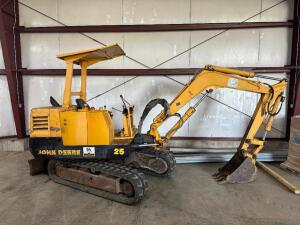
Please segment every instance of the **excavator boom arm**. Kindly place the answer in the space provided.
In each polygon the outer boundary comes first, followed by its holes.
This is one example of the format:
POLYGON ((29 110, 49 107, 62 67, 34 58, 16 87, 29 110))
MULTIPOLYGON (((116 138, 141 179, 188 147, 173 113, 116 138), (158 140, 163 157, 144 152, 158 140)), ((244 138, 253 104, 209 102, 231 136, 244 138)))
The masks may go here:
MULTIPOLYGON (((251 125, 252 129, 249 128, 246 133, 247 139, 252 139, 263 122, 265 117, 268 113, 268 106, 273 105, 278 98, 278 96, 282 96, 284 90, 287 84, 286 80, 282 80, 272 86, 258 81, 247 79, 256 76, 253 72, 231 69, 208 65, 189 82, 184 87, 171 102, 169 106, 169 115, 167 115, 165 111, 163 111, 155 117, 148 133, 155 137, 156 141, 163 143, 173 136, 178 129, 182 126, 182 124, 190 118, 196 110, 192 105, 181 118, 167 133, 165 137, 161 138, 158 129, 170 116, 175 114, 193 99, 201 93, 220 88, 228 88, 261 94, 260 100, 258 103, 249 126, 251 125)), ((273 121, 273 115, 269 119, 273 121)))
MULTIPOLYGON (((249 79, 255 76, 253 72, 231 69, 208 65, 188 83, 184 87, 173 100, 168 104, 164 99, 158 99, 151 101, 154 103, 159 100, 164 103, 164 110, 159 113, 154 119, 147 134, 153 138, 156 143, 161 146, 171 138, 176 132, 195 112, 197 107, 206 95, 208 95, 212 90, 220 88, 227 88, 245 91, 260 94, 260 98, 247 129, 236 152, 228 163, 224 166, 214 175, 217 180, 222 183, 244 183, 254 181, 257 169, 255 165, 256 161, 256 156, 263 148, 266 136, 271 129, 274 118, 280 111, 284 98, 283 93, 288 82, 284 79, 279 81, 273 85, 249 79), (172 116, 179 116, 180 118, 166 134, 164 137, 160 136, 158 128, 172 116), (190 106, 182 116, 180 116, 178 112, 193 99, 200 94, 203 95, 194 106, 190 106), (260 127, 265 122, 264 133, 263 138, 257 138, 256 135, 260 127)), ((155 104, 148 103, 141 119, 139 127, 140 127, 147 114, 155 104)))

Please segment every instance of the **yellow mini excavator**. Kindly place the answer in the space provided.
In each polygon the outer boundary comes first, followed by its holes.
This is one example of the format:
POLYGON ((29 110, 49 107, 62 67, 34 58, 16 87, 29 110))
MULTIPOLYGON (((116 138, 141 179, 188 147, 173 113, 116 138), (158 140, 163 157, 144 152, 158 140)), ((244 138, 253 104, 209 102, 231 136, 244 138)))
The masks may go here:
POLYGON ((119 202, 129 204, 133 204, 141 200, 148 185, 147 181, 141 170, 161 176, 168 175, 175 168, 175 159, 172 153, 168 151, 157 151, 152 147, 157 144, 134 144, 133 140, 137 130, 133 122, 133 107, 121 96, 123 107, 122 117, 123 128, 120 132, 115 131, 112 119, 113 114, 104 107, 97 109, 88 105, 86 99, 87 67, 99 62, 125 55, 122 49, 117 45, 58 55, 57 57, 65 61, 67 67, 66 72, 65 88, 62 103, 58 103, 51 95, 50 102, 52 106, 32 109, 30 117, 30 150, 35 158, 29 161, 30 169, 32 175, 42 170, 46 164, 49 177, 54 181, 83 191, 119 202), (81 67, 81 85, 80 90, 72 91, 73 66, 75 63, 81 67), (131 168, 134 166, 138 167, 141 171, 131 168))
POLYGON ((237 152, 233 157, 216 175, 217 180, 225 182, 238 183, 253 181, 256 173, 255 158, 263 147, 266 135, 271 129, 274 117, 279 111, 284 100, 283 93, 287 84, 286 80, 281 80, 272 85, 249 79, 256 75, 251 72, 231 69, 208 65, 189 82, 169 104, 165 99, 155 99, 147 103, 137 129, 133 120, 134 107, 121 96, 123 106, 122 119, 124 128, 120 131, 115 131, 112 119, 113 113, 104 107, 97 109, 87 104, 86 97, 87 67, 102 61, 125 55, 121 48, 116 44, 110 46, 72 53, 58 55, 58 58, 64 60, 67 68, 66 73, 65 87, 62 104, 50 97, 51 106, 32 109, 30 117, 30 150, 35 159, 29 161, 31 175, 46 169, 52 181, 86 192, 122 203, 133 204, 141 200, 147 188, 148 184, 143 172, 160 176, 166 176, 174 170, 175 164, 175 159, 173 155, 164 145, 175 133, 195 112, 196 108, 207 95, 217 88, 228 88, 247 91, 261 94, 260 98, 248 128, 237 152), (164 109, 154 119, 147 134, 141 133, 143 123, 148 114, 156 105, 161 105, 164 109), (72 91, 73 64, 81 65, 81 90, 72 91), (178 120, 165 136, 161 137, 157 129, 172 116, 177 116, 178 120), (178 111, 193 99, 200 94, 204 95, 181 116, 178 111), (265 123, 265 135, 261 138, 254 137, 262 123, 265 123))

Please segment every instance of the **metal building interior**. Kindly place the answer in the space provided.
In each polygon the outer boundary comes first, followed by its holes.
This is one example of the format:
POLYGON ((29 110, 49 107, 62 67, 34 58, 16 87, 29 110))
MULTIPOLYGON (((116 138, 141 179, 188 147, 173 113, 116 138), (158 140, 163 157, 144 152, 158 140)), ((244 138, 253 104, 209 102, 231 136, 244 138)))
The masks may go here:
MULTIPOLYGON (((300 192, 300 146, 300 121, 296 118, 300 113, 299 65, 300 35, 300 0, 163 0, 87 0, 0 0, 0 127, 0 224, 10 225, 55 224, 228 224, 299 224, 300 208, 298 196, 300 192), (87 188, 70 188, 66 182, 54 182, 51 176, 50 162, 55 162, 56 174, 74 174, 74 164, 83 175, 88 169, 97 182, 118 183, 112 192, 126 196, 127 200, 102 194, 87 188), (81 120, 74 137, 67 134, 66 121, 74 111, 78 113, 102 113, 105 117, 103 124, 114 124, 99 136, 91 131, 84 141, 78 140, 86 135, 81 120), (133 157, 112 159, 99 157, 108 157, 110 150, 119 155, 143 154, 144 148, 158 159, 161 145, 174 159, 174 165, 164 162, 168 168, 168 176, 160 177, 139 161, 133 157), (128 205, 129 198, 139 193, 135 186, 119 174, 113 182, 109 180, 113 175, 99 169, 110 165, 138 176, 142 183, 144 194, 132 205, 128 205), (241 168, 248 159, 256 175, 255 179, 249 178, 248 182, 231 182, 219 184, 236 178, 234 171, 222 171, 238 153, 242 149, 243 158, 237 174, 246 177, 247 169, 241 168), (49 109, 49 118, 57 112, 62 119, 58 123, 61 129, 47 125, 46 133, 41 134, 43 127, 34 128, 35 118, 42 118, 43 109, 49 109), (83 158, 87 147, 95 159, 70 158, 73 154, 83 158), (250 126, 257 123, 256 112, 263 125, 253 133, 250 126), (149 105, 152 110, 143 121, 143 127, 138 123, 149 105), (225 85, 219 84, 221 78, 213 79, 214 75, 228 77, 225 85), (100 142, 97 138, 108 133, 109 142, 100 142), (259 104, 266 105, 266 111, 259 116, 259 104), (87 166, 87 162, 97 164, 99 171, 87 166), (76 108, 72 103, 72 96, 81 96, 76 101, 76 108), (199 87, 206 82, 210 83, 211 89, 199 87), (250 144, 258 146, 252 150, 244 150, 250 144), (152 105, 153 99, 164 107, 152 105), (216 180, 212 175, 221 168, 216 180), (298 169, 291 169, 291 165, 299 165, 298 169), (285 82, 281 87, 275 86, 280 82, 285 82), (103 173, 107 178, 97 178, 103 173), (32 176, 38 170, 43 173, 32 176), (59 158, 60 151, 65 157, 59 158), (75 93, 71 89, 82 90, 75 93), (135 160, 140 164, 129 163, 135 160)), ((92 127, 93 121, 87 120, 86 126, 92 127)))

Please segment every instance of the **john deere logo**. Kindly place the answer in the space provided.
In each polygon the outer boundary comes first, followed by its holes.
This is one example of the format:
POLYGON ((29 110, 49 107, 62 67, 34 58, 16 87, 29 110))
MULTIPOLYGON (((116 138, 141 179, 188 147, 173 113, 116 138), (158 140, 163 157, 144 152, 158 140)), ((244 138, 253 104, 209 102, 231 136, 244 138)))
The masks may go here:
POLYGON ((83 147, 83 156, 86 157, 95 157, 95 147, 83 147))

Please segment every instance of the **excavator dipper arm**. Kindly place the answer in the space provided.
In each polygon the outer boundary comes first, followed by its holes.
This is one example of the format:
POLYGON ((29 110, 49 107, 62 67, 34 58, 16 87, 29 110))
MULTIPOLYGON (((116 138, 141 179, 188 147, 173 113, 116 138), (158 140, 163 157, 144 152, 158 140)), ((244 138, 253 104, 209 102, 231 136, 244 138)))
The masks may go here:
POLYGON ((206 91, 206 95, 213 90, 220 88, 227 88, 246 91, 260 94, 260 98, 244 136, 236 153, 228 163, 215 174, 216 179, 221 182, 240 183, 248 182, 254 180, 256 172, 255 161, 256 156, 263 148, 267 132, 271 130, 274 117, 279 111, 284 100, 283 93, 288 82, 284 79, 273 85, 272 85, 249 79, 256 75, 252 72, 225 68, 209 65, 207 65, 204 70, 197 74, 178 94, 169 105, 169 111, 164 110, 154 118, 153 122, 150 127, 148 134, 154 137, 156 142, 162 145, 170 139, 182 125, 186 121, 193 115, 198 105, 192 106, 184 113, 173 127, 168 131, 164 137, 160 136, 158 129, 169 117, 175 114, 193 99, 201 93, 206 91), (266 124, 264 128, 265 132, 262 138, 255 137, 262 123, 266 124))

